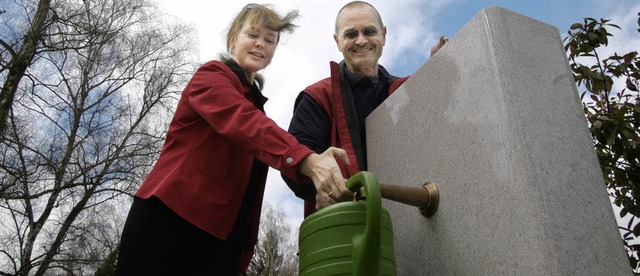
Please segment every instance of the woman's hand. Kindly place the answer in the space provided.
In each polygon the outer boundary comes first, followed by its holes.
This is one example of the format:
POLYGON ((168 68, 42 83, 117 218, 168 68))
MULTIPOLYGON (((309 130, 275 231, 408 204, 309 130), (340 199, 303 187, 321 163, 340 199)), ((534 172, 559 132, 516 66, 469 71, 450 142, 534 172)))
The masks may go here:
POLYGON ((316 209, 320 209, 339 201, 344 201, 353 199, 353 193, 346 188, 344 179, 337 161, 338 159, 346 164, 350 164, 346 153, 342 148, 331 147, 321 154, 311 154, 301 161, 299 172, 311 178, 317 191, 316 196, 316 209))

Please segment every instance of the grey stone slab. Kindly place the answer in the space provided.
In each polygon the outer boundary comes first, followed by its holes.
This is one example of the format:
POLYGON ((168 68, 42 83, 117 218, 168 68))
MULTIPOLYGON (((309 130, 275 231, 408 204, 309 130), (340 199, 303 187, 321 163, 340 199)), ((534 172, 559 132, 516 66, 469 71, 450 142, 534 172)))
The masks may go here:
POLYGON ((398 275, 628 275, 632 274, 607 194, 577 93, 557 28, 502 8, 491 7, 481 11, 458 32, 448 43, 377 109, 366 121, 369 168, 381 182, 418 186, 427 181, 439 184, 441 200, 439 211, 430 219, 422 217, 416 208, 386 200, 382 203, 392 216, 398 275))

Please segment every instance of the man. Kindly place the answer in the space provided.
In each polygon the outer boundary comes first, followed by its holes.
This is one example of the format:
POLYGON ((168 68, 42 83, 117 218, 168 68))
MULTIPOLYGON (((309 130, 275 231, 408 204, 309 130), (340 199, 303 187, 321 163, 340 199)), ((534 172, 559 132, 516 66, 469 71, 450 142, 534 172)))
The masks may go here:
MULTIPOLYGON (((389 74, 385 68, 378 64, 386 41, 386 29, 378 12, 371 4, 361 1, 354 1, 345 5, 339 12, 336 19, 334 39, 344 58, 339 64, 331 62, 331 77, 322 80, 308 87, 298 95, 294 107, 294 114, 288 131, 302 144, 317 152, 322 152, 332 145, 346 150, 350 164, 340 166, 344 176, 349 177, 361 170, 367 170, 365 118, 409 77, 399 78, 389 74)), ((336 200, 346 200, 352 198, 352 194, 341 188, 342 194, 324 193, 316 194, 316 190, 310 182, 298 183, 282 176, 297 196, 305 200, 305 217, 325 206, 316 206, 316 202, 328 196, 336 200)), ((431 49, 432 56, 446 41, 442 36, 439 43, 431 49)))

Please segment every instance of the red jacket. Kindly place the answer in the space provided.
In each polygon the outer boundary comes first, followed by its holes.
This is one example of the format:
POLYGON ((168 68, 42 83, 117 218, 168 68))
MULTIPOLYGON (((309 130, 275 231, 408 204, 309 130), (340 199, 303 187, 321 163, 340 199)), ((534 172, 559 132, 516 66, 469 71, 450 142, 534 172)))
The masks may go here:
MULTIPOLYGON (((322 80, 306 88, 303 92, 311 96, 324 110, 328 114, 331 124, 330 145, 344 149, 349 157, 350 165, 345 165, 339 161, 341 167, 343 176, 347 178, 359 172, 359 166, 350 133, 348 128, 344 105, 342 100, 340 84, 341 76, 340 69, 340 65, 331 61, 331 77, 322 80)), ((315 201, 305 200, 305 217, 316 211, 315 206, 315 201)), ((390 85, 388 93, 391 94, 409 77, 395 79, 390 85)))
POLYGON ((136 194, 137 197, 146 198, 156 196, 178 215, 207 232, 221 239, 227 239, 234 225, 247 189, 257 189, 259 193, 251 204, 249 211, 250 215, 245 223, 251 228, 245 241, 253 247, 257 239, 262 200, 266 177, 255 187, 247 187, 254 157, 292 178, 297 179, 297 165, 305 157, 313 152, 304 146, 270 119, 249 100, 250 87, 243 86, 237 75, 224 64, 218 61, 210 61, 199 68, 183 91, 169 128, 164 146, 156 164, 136 194))

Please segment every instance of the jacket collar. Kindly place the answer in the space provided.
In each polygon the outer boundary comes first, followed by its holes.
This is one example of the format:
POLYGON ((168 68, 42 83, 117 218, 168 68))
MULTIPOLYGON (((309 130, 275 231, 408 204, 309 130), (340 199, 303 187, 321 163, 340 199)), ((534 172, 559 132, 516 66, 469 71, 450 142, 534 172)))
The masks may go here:
POLYGON ((233 59, 229 58, 224 60, 223 63, 230 69, 231 69, 240 80, 241 84, 245 87, 250 87, 250 95, 254 101, 255 106, 262 110, 264 105, 269 99, 263 95, 257 85, 258 84, 250 84, 245 75, 241 67, 233 59))

